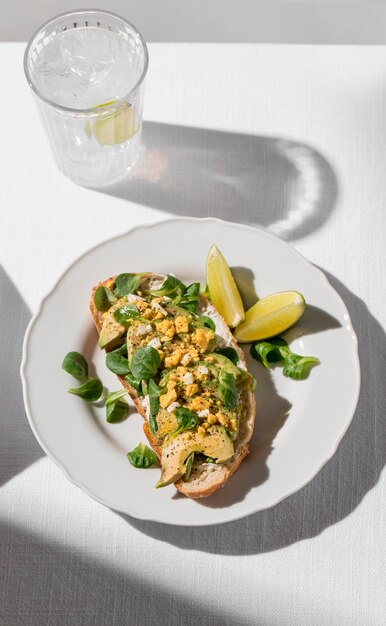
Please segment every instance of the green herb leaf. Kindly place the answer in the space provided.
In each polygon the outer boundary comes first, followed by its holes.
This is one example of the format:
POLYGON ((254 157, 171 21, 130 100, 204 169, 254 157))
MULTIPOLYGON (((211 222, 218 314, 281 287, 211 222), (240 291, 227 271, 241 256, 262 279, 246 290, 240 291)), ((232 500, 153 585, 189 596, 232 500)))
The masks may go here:
POLYGON ((77 395, 81 397, 85 400, 89 402, 94 402, 98 400, 102 394, 103 390, 103 384, 99 379, 95 378, 89 378, 85 383, 78 388, 70 388, 68 391, 69 393, 77 395))
POLYGON ((120 324, 124 326, 128 324, 132 319, 139 319, 141 316, 140 312, 137 307, 133 304, 127 304, 118 309, 114 313, 114 317, 116 321, 120 324))
POLYGON ((109 392, 107 395, 105 403, 107 407, 108 406, 111 405, 115 403, 122 398, 128 393, 126 389, 122 389, 115 392, 109 392))
POLYGON ((115 283, 114 293, 117 298, 119 298, 134 292, 136 291, 142 279, 143 273, 137 274, 127 273, 123 273, 116 278, 115 283))
POLYGON ((143 395, 141 383, 141 380, 135 378, 131 372, 130 372, 125 376, 125 380, 137 391, 139 396, 143 395))
POLYGON ((223 403, 228 410, 232 410, 236 407, 237 401, 237 390, 235 378, 231 373, 227 372, 225 368, 222 368, 219 375, 219 391, 221 399, 223 403))
POLYGON ((252 357, 256 360, 262 363, 264 367, 269 368, 271 363, 276 363, 284 360, 285 357, 291 352, 286 341, 280 337, 276 337, 265 341, 260 341, 253 345, 252 346, 250 352, 252 357))
POLYGON ((128 410, 128 405, 126 401, 121 398, 127 394, 127 390, 123 389, 116 392, 112 392, 107 395, 106 402, 106 421, 109 423, 116 423, 121 421, 127 416, 128 410))
POLYGON ((176 435, 182 433, 183 431, 192 429, 200 425, 200 420, 198 414, 195 412, 183 407, 178 407, 175 412, 177 423, 177 428, 172 431, 171 434, 176 435))
POLYGON ((77 352, 73 351, 67 354, 64 358, 62 364, 62 368, 68 373, 81 382, 87 379, 88 371, 88 365, 86 360, 83 355, 77 352))
POLYGON ((320 363, 318 358, 310 356, 303 356, 293 353, 284 339, 280 337, 275 337, 268 340, 258 342, 251 347, 251 353, 252 357, 263 364, 268 369, 272 363, 284 362, 283 375, 291 379, 299 380, 307 378, 310 370, 314 366, 320 363))
POLYGON ((139 443, 137 447, 127 454, 127 458, 132 465, 137 468, 148 468, 152 466, 157 461, 157 457, 155 453, 149 447, 142 443, 139 443))
POLYGON ((154 347, 146 346, 138 349, 133 356, 130 365, 130 369, 136 379, 147 380, 154 377, 161 363, 159 352, 154 347))
MULTIPOLYGON (((122 354, 123 351, 121 347, 106 354, 106 365, 108 369, 117 375, 126 375, 130 373, 130 369, 127 357, 122 354)), ((126 348, 126 355, 127 353, 127 345, 126 348)))
POLYGON ((120 422, 127 416, 128 410, 128 403, 124 400, 118 400, 116 403, 106 406, 106 421, 109 423, 116 423, 120 422))
POLYGON ((112 291, 108 288, 104 286, 99 286, 96 290, 94 294, 94 304, 97 310, 103 312, 108 310, 113 304, 117 302, 117 300, 112 291))
POLYGON ((149 404, 150 410, 150 415, 154 417, 158 414, 160 406, 159 398, 161 394, 161 391, 153 379, 150 379, 148 383, 149 404))
POLYGON ((206 283, 202 292, 201 292, 203 296, 209 300, 211 303, 211 299, 208 286, 207 283, 206 283))
POLYGON ((321 362, 315 357, 305 356, 301 356, 294 353, 290 353, 284 360, 283 375, 287 377, 292 379, 299 380, 307 378, 311 368, 321 362))
POLYGON ((200 283, 194 283, 186 288, 185 292, 182 293, 179 298, 178 304, 190 312, 196 314, 198 306, 198 302, 200 290, 200 283))
POLYGON ((151 293, 158 296, 166 296, 171 298, 176 297, 181 294, 185 292, 186 286, 178 279, 174 276, 170 274, 165 279, 161 287, 157 290, 152 290, 151 293))
POLYGON ((239 357, 236 350, 234 348, 230 347, 226 347, 224 348, 216 349, 215 352, 224 356, 230 360, 236 367, 239 360, 239 357))
POLYGON ((194 461, 195 453, 194 451, 189 454, 185 463, 185 473, 183 478, 187 481, 190 477, 194 461))
POLYGON ((200 316, 195 320, 198 325, 203 326, 209 328, 215 332, 216 330, 216 326, 214 322, 210 317, 206 316, 200 316))

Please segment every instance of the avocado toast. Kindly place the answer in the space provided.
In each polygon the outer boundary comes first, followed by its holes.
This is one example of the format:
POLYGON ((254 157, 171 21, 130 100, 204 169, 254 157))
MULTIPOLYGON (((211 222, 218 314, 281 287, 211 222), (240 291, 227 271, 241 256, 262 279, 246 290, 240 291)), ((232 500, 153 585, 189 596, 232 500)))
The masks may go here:
POLYGON ((227 480, 248 453, 248 443, 253 433, 255 406, 252 377, 247 370, 245 357, 222 317, 200 290, 199 282, 187 287, 173 275, 163 276, 147 274, 122 274, 103 281, 92 290, 90 309, 99 337, 99 345, 109 353, 108 359, 120 365, 113 369, 133 400, 138 411, 145 420, 144 431, 161 464, 161 475, 156 487, 162 487, 174 483, 177 489, 188 497, 197 498, 208 496, 224 485, 227 480))

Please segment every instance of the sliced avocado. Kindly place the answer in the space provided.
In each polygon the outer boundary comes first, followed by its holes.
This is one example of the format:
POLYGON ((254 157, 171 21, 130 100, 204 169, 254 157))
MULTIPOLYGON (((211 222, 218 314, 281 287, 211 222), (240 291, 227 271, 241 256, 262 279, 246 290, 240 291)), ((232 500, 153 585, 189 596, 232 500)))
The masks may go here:
POLYGON ((216 459, 217 463, 223 462, 230 458, 234 452, 234 447, 223 426, 211 426, 203 436, 195 432, 186 431, 168 441, 162 451, 161 465, 162 469, 160 479, 156 485, 157 488, 166 486, 176 481, 184 475, 185 471, 185 462, 188 456, 193 452, 199 452, 205 455, 216 459))
POLYGON ((176 305, 166 305, 165 308, 168 313, 174 316, 178 316, 179 315, 187 317, 192 317, 192 315, 188 310, 176 305))
POLYGON ((156 433, 157 437, 163 438, 173 430, 177 428, 177 422, 175 414, 172 412, 170 413, 166 410, 161 408, 157 415, 157 419, 158 429, 156 433))
POLYGON ((116 302, 107 312, 105 315, 99 338, 99 347, 109 349, 118 343, 118 339, 122 337, 126 331, 126 328, 115 320, 114 312, 126 304, 127 304, 127 298, 123 297, 116 302))
POLYGON ((210 353, 206 356, 213 357, 213 363, 220 368, 224 368, 227 372, 233 374, 236 379, 240 376, 241 370, 235 365, 228 358, 221 354, 215 353, 210 353))

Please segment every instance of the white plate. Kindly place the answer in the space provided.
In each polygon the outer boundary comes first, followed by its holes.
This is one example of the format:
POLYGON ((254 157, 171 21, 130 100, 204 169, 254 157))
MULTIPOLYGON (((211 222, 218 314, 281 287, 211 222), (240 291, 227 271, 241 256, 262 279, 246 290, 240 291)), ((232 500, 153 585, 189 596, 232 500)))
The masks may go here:
POLYGON ((33 431, 44 450, 59 466, 70 480, 98 501, 114 509, 138 518, 180 525, 206 525, 231 521, 272 506, 298 490, 311 480, 335 451, 353 416, 359 392, 360 376, 356 337, 345 305, 323 274, 286 243, 261 230, 214 219, 180 218, 134 229, 91 250, 73 263, 46 298, 27 329, 21 369, 26 410, 33 431), (110 390, 119 389, 119 383, 104 364, 104 352, 98 349, 96 333, 89 314, 88 301, 91 288, 102 279, 123 272, 151 271, 163 274, 173 272, 185 282, 204 281, 206 256, 211 243, 216 243, 234 270, 245 297, 253 303, 253 287, 260 298, 275 291, 296 290, 304 294, 309 307, 302 319, 286 336, 295 352, 318 356, 321 362, 305 381, 292 381, 283 376, 279 367, 270 373, 250 358, 250 367, 258 381, 256 425, 249 456, 221 491, 206 499, 195 501, 179 495, 173 486, 158 490, 154 488, 159 469, 137 470, 127 462, 126 453, 146 438, 142 431, 142 418, 134 411, 124 423, 112 425, 105 422, 104 409, 91 407, 81 399, 66 392, 75 381, 61 369, 62 360, 67 351, 76 350, 82 353, 94 364, 96 372, 110 390))

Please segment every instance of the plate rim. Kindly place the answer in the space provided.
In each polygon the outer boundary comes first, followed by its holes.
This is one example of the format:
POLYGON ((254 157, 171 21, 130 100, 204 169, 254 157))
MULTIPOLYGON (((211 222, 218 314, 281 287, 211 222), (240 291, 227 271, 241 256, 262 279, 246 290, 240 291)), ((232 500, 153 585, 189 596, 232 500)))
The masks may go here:
POLYGON ((361 386, 361 376, 358 341, 349 312, 340 294, 335 290, 322 270, 311 262, 290 243, 262 228, 209 216, 203 217, 178 216, 135 225, 122 233, 107 238, 90 247, 74 259, 59 276, 45 295, 40 301, 36 310, 29 322, 24 335, 20 371, 24 406, 29 424, 34 435, 47 457, 51 459, 69 481, 97 502, 115 511, 142 521, 181 527, 202 527, 234 522, 271 508, 290 497, 302 489, 314 479, 321 470, 335 454, 354 417, 358 403, 361 386), (157 227, 166 222, 170 224, 191 222, 198 223, 210 222, 251 232, 256 232, 290 250, 299 260, 318 274, 319 278, 339 302, 346 315, 346 330, 350 332, 352 342, 356 379, 352 397, 351 406, 341 430, 329 452, 318 465, 315 470, 290 491, 284 495, 280 495, 273 499, 269 504, 255 508, 247 512, 236 513, 223 520, 209 521, 196 521, 190 518, 190 523, 182 523, 165 519, 157 519, 147 516, 142 516, 138 513, 117 508, 107 501, 100 497, 74 477, 61 461, 57 459, 39 433, 30 410, 28 392, 28 382, 26 374, 26 369, 28 361, 28 347, 29 339, 35 325, 41 314, 45 304, 58 287, 65 276, 86 256, 106 244, 125 237, 138 230, 145 230, 157 227))

